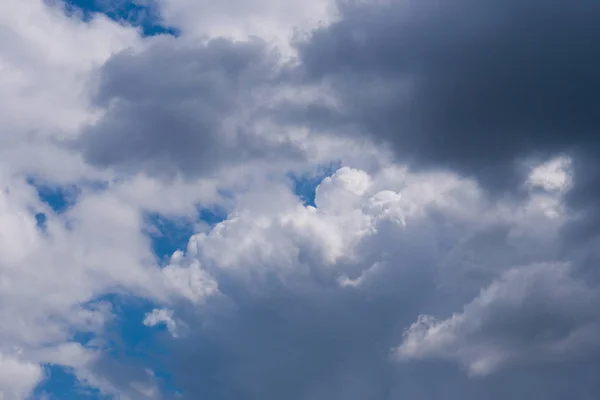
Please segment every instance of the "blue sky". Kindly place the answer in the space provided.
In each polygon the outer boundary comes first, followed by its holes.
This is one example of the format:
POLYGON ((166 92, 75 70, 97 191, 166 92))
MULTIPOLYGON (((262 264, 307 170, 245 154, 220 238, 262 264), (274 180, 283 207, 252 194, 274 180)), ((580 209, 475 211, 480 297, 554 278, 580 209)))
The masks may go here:
POLYGON ((124 22, 139 27, 142 31, 144 35, 149 36, 163 34, 176 35, 178 30, 161 24, 156 8, 151 1, 147 6, 142 2, 138 2, 122 0, 68 0, 66 3, 71 7, 82 12, 84 18, 89 18, 89 13, 102 13, 117 21, 124 22))
POLYGON ((322 182, 325 177, 330 176, 340 167, 340 163, 333 163, 330 165, 324 165, 320 166, 314 171, 301 174, 290 174, 290 177, 293 183, 293 191, 302 201, 305 206, 315 206, 315 191, 318 185, 322 182))

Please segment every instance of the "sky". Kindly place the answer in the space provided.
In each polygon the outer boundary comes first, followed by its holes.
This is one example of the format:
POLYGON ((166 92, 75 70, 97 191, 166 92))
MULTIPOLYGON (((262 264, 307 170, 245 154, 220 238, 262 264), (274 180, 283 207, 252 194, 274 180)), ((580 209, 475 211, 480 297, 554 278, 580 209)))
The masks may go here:
POLYGON ((0 5, 0 319, 0 400, 116 399, 121 400, 373 400, 428 399, 452 400, 599 399, 600 395, 600 152, 598 98, 600 91, 600 3, 594 0, 471 1, 467 0, 287 0, 1 0, 0 5))

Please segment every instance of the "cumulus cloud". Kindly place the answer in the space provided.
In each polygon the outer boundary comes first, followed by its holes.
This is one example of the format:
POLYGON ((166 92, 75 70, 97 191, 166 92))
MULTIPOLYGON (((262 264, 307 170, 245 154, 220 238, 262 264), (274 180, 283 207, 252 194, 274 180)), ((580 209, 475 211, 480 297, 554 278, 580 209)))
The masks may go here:
POLYGON ((177 29, 179 36, 142 37, 142 30, 95 14, 88 20, 66 11, 64 2, 6 1, 0 5, 0 144, 0 319, 0 398, 27 398, 44 379, 46 363, 67 368, 82 382, 118 399, 190 398, 231 399, 529 399, 598 399, 599 348, 598 273, 597 141, 593 135, 599 121, 594 109, 599 54, 595 45, 599 7, 591 1, 471 2, 399 1, 366 2, 292 1, 283 8, 271 1, 241 0, 221 2, 156 0, 159 21, 177 29), (112 296, 117 293, 150 304, 126 323, 153 337, 144 349, 145 355, 110 351, 110 342, 122 333, 109 332, 119 321, 112 296), (182 218, 197 230, 174 254, 153 254, 147 214, 182 218), (325 165, 337 167, 314 188, 314 204, 306 206, 290 182, 325 165), (39 197, 37 185, 76 187, 77 197, 59 211, 39 197), (200 210, 211 205, 226 211, 222 222, 202 223, 200 210))
POLYGON ((285 52, 291 50, 290 42, 297 31, 305 32, 319 25, 326 24, 335 18, 337 14, 336 2, 329 0, 296 0, 288 1, 284 4, 273 0, 239 0, 220 2, 216 3, 208 0, 195 1, 191 0, 159 0, 156 2, 161 12, 161 16, 166 23, 181 29, 184 35, 199 37, 206 36, 243 40, 249 37, 260 37, 276 45, 285 52))
POLYGON ((590 287, 583 281, 571 276, 571 266, 567 264, 535 264, 509 270, 489 286, 482 290, 479 296, 465 306, 463 312, 438 322, 432 317, 423 315, 406 331, 404 341, 396 350, 397 356, 403 359, 435 357, 454 358, 463 363, 472 375, 485 375, 505 366, 516 363, 531 364, 549 363, 596 356, 598 347, 597 332, 599 326, 597 307, 598 297, 596 288, 590 287))
MULTIPOLYGON (((560 237, 558 228, 569 219, 564 210, 548 213, 542 200, 560 202, 562 194, 552 190, 542 193, 532 191, 523 202, 491 202, 473 181, 450 174, 413 174, 396 166, 373 176, 345 166, 317 187, 316 207, 304 206, 292 197, 270 195, 279 204, 276 210, 258 201, 237 210, 210 232, 193 236, 183 257, 199 263, 219 282, 220 295, 199 308, 182 307, 180 315, 190 327, 188 337, 171 342, 177 381, 190 398, 209 396, 216 398, 279 398, 285 395, 294 399, 349 398, 399 398, 406 395, 425 396, 442 387, 427 381, 431 391, 418 387, 425 384, 425 373, 407 360, 415 358, 455 358, 476 375, 497 372, 503 365, 514 364, 536 375, 540 365, 557 365, 560 372, 574 359, 589 361, 599 345, 593 338, 598 328, 593 300, 597 289, 572 276, 578 270, 568 264, 546 263, 560 237), (402 343, 402 332, 421 314, 448 315, 474 297, 463 313, 437 324, 432 317, 421 317, 408 331, 402 343), (546 224, 544 229, 527 229, 531 224, 546 224)), ((497 384, 470 380, 467 374, 455 376, 451 366, 435 367, 436 377, 455 386, 443 399, 464 395, 468 398, 492 397, 497 384)), ((526 398, 529 389, 510 373, 505 379, 514 384, 510 398, 526 398)), ((539 387, 534 392, 546 398, 560 398, 539 387)), ((549 371, 543 379, 554 379, 549 371)))

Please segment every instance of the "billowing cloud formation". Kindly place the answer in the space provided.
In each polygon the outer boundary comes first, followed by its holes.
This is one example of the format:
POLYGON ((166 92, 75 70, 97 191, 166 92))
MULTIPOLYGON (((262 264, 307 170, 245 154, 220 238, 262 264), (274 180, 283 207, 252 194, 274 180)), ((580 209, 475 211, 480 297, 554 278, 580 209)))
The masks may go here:
POLYGON ((123 292, 167 303, 182 298, 196 303, 219 289, 207 274, 192 268, 169 268, 161 270, 154 262, 147 239, 142 236, 143 220, 138 210, 117 197, 103 193, 89 193, 63 215, 56 215, 38 200, 35 189, 3 178, 2 185, 5 189, 0 194, 0 250, 2 257, 0 264, 2 305, 0 315, 5 322, 0 329, 0 352, 4 364, 23 379, 0 380, 0 393, 17 398, 25 396, 44 375, 40 363, 51 363, 79 369, 79 373, 87 375, 98 355, 96 344, 86 349, 76 339, 76 334, 100 335, 106 322, 112 318, 110 303, 97 299, 106 293, 123 292), (35 212, 44 213, 44 227, 39 226, 34 216, 35 212))
POLYGON ((375 399, 597 399, 600 395, 600 322, 597 184, 600 170, 594 153, 600 148, 594 134, 600 122, 594 109, 600 56, 595 45, 600 7, 593 1, 468 2, 398 1, 363 2, 293 1, 284 10, 271 1, 239 0, 216 3, 170 0, 152 2, 160 22, 170 25, 179 35, 143 37, 143 30, 97 15, 70 13, 62 1, 6 0, 0 6, 0 120, 0 317, 0 398, 42 397, 40 385, 52 380, 46 366, 64 367, 80 384, 121 399, 375 399), (172 254, 158 253, 155 221, 174 219, 195 233, 172 254), (315 188, 301 180, 318 170, 330 171, 315 188), (75 193, 68 202, 46 194, 67 187, 75 193), (123 315, 121 304, 129 299, 135 310, 123 315), (210 209, 221 210, 222 217, 206 216, 210 209))
POLYGON ((256 115, 256 107, 264 106, 261 94, 276 82, 276 58, 269 55, 266 45, 260 41, 234 42, 224 39, 216 39, 196 45, 187 45, 169 37, 160 37, 152 40, 145 49, 135 52, 128 51, 114 56, 103 66, 95 100, 98 106, 108 107, 106 113, 94 124, 85 130, 79 144, 88 160, 95 165, 115 167, 135 172, 142 170, 155 175, 170 175, 181 173, 186 176, 206 175, 225 164, 240 164, 271 157, 286 159, 302 158, 304 150, 279 132, 272 132, 267 124, 256 115))
POLYGON ((513 184, 514 162, 527 157, 544 157, 561 152, 598 151, 595 137, 600 121, 594 102, 600 87, 600 81, 596 72, 600 66, 600 52, 594 40, 600 34, 597 21, 600 16, 600 5, 595 1, 570 2, 561 0, 543 1, 485 1, 474 4, 469 1, 400 1, 342 2, 340 20, 313 33, 300 47, 302 65, 309 79, 330 81, 340 99, 341 105, 329 113, 330 122, 392 144, 401 160, 411 160, 415 165, 449 167, 472 176, 481 177, 484 184, 493 187, 513 184))
POLYGON ((289 42, 297 31, 305 32, 320 24, 325 24, 336 17, 335 1, 329 0, 290 0, 283 4, 274 0, 231 0, 220 2, 205 0, 157 0, 156 4, 161 11, 161 16, 166 23, 179 27, 186 36, 199 37, 224 37, 230 39, 243 40, 249 37, 260 37, 269 42, 277 44, 289 50, 289 42))
POLYGON ((572 358, 590 356, 589 351, 597 348, 598 315, 597 311, 598 293, 584 283, 573 278, 569 266, 562 264, 536 264, 508 271, 502 277, 483 290, 477 298, 465 306, 463 313, 454 315, 449 319, 439 322, 427 316, 421 316, 408 330, 403 344, 396 351, 401 358, 420 358, 430 356, 455 357, 466 364, 471 374, 488 374, 507 364, 513 363, 536 364, 557 360, 568 361, 572 358))
MULTIPOLYGON (((317 187, 316 208, 302 206, 293 197, 268 195, 278 203, 276 210, 259 203, 238 210, 208 233, 192 237, 184 259, 178 256, 174 264, 197 262, 220 282, 221 294, 201 309, 180 308, 181 315, 191 326, 188 334, 172 343, 177 381, 190 397, 275 399, 284 396, 295 399, 420 398, 496 398, 499 382, 470 379, 469 375, 501 374, 504 384, 512 385, 506 396, 523 400, 532 394, 545 398, 560 398, 565 392, 525 382, 507 366, 522 368, 520 372, 552 381, 556 373, 567 373, 574 361, 590 365, 598 351, 597 283, 586 283, 577 277, 579 267, 556 262, 560 228, 569 218, 563 208, 561 191, 532 191, 524 203, 489 203, 483 191, 473 182, 447 174, 414 175, 393 167, 374 176, 344 167, 317 187), (415 359, 457 359, 457 365, 430 365, 434 380, 415 359), (428 314, 450 318, 436 323, 428 314), (456 375, 463 364, 469 373, 456 375), (464 305, 464 312, 451 316, 464 305)), ((578 377, 564 386, 585 384, 578 377)), ((580 390, 593 394, 588 383, 580 390)))

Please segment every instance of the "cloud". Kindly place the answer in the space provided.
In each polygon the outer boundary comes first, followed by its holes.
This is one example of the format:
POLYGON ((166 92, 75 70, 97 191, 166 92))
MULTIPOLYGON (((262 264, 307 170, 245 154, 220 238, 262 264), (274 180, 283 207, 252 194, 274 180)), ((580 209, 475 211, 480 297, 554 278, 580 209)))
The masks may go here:
POLYGON ((173 318, 173 311, 166 309, 155 309, 148 313, 144 319, 143 323, 147 326, 152 327, 159 325, 164 324, 169 332, 174 337, 178 337, 178 326, 177 322, 173 318))
MULTIPOLYGON (((600 65, 600 53, 593 40, 598 34, 597 18, 600 14, 600 6, 595 1, 571 2, 561 0, 520 2, 511 0, 502 2, 434 1, 411 2, 398 0, 378 2, 341 2, 339 20, 315 31, 298 45, 302 68, 308 81, 327 82, 337 95, 337 107, 320 107, 331 129, 346 133, 354 131, 393 146, 398 158, 418 167, 445 167, 476 178, 489 188, 514 190, 526 172, 515 162, 534 157, 541 159, 564 152, 596 152, 597 144, 594 138, 600 122, 592 104, 600 83, 595 72, 600 65)), ((314 112, 305 123, 314 125, 314 112)))
POLYGON ((0 149, 0 319, 0 397, 27 398, 44 377, 45 364, 70 370, 83 384, 122 399, 198 398, 223 399, 460 399, 598 399, 598 272, 597 144, 593 134, 599 122, 593 108, 599 59, 594 41, 599 7, 592 2, 468 2, 398 1, 366 2, 293 1, 282 8, 269 1, 201 2, 158 0, 155 4, 163 23, 177 28, 180 36, 143 37, 141 31, 97 14, 90 20, 66 13, 63 2, 5 1, 0 6, 0 119, 4 120, 0 149), (153 254, 148 215, 167 220, 182 219, 193 233, 185 247, 171 254, 153 254), (39 189, 72 187, 78 194, 61 210, 39 189), (306 194, 289 177, 309 176, 323 166, 334 166, 306 194), (223 220, 212 225, 199 221, 206 206, 224 210, 223 220), (119 316, 118 296, 144 306, 119 316))
POLYGON ((72 179, 90 178, 94 173, 81 163, 79 155, 64 150, 56 141, 77 135, 80 126, 95 117, 95 113, 91 110, 88 91, 90 75, 97 66, 101 64, 114 53, 139 43, 140 39, 135 28, 122 26, 101 15, 97 15, 88 22, 66 16, 63 2, 44 2, 35 0, 9 1, 2 2, 0 9, 2 29, 0 33, 0 65, 1 73, 0 116, 3 122, 0 149, 3 170, 33 175, 59 182, 72 179))
POLYGON ((536 187, 540 187, 546 190, 554 190, 565 191, 571 188, 571 184, 572 176, 569 172, 572 163, 571 159, 563 157, 559 157, 536 167, 531 172, 528 181, 529 185, 536 187))
POLYGON ((291 50, 290 41, 296 31, 307 31, 321 24, 325 24, 334 19, 337 13, 335 1, 326 0, 294 0, 286 2, 285 6, 276 1, 268 0, 230 0, 218 3, 205 0, 198 1, 186 0, 157 0, 157 4, 162 17, 167 24, 178 27, 182 31, 183 35, 195 37, 221 37, 238 40, 245 40, 251 37, 259 37, 278 46, 285 51, 291 50))
POLYGON ((0 394, 12 398, 24 398, 28 395, 43 376, 43 372, 40 366, 33 363, 25 362, 21 362, 11 357, 0 356, 0 383, 0 394))
POLYGON ((95 103, 107 110, 100 119, 84 130, 76 145, 90 163, 102 167, 116 168, 128 173, 142 171, 152 175, 195 177, 209 175, 224 165, 243 165, 258 159, 272 161, 303 160, 305 149, 290 136, 272 130, 258 109, 265 106, 262 93, 271 90, 277 82, 277 58, 260 39, 236 42, 225 39, 213 39, 203 43, 188 43, 169 37, 160 37, 151 39, 145 48, 137 52, 123 52, 111 58, 101 69, 95 103))
MULTIPOLYGON (((360 170, 344 167, 318 185, 314 207, 300 205, 300 200, 275 190, 263 194, 274 202, 252 201, 234 211, 211 231, 191 237, 187 252, 176 257, 197 263, 218 282, 220 293, 199 307, 178 306, 178 316, 190 327, 187 336, 167 342, 172 358, 168 361, 176 382, 188 398, 270 398, 319 399, 325 398, 376 399, 445 395, 438 398, 501 398, 491 394, 504 384, 514 385, 510 391, 511 398, 526 398, 533 393, 545 398, 561 398, 563 392, 532 386, 501 366, 514 365, 544 381, 554 379, 555 372, 542 369, 553 364, 559 372, 570 368, 572 360, 593 361, 599 344, 593 339, 599 330, 593 301, 597 287, 577 279, 580 266, 556 263, 556 246, 560 241, 559 228, 570 219, 567 211, 560 208, 561 191, 531 191, 522 202, 491 202, 474 182, 448 173, 415 174, 394 166, 373 176, 360 170), (438 357, 456 359, 475 373, 497 373, 490 381, 472 380, 451 365, 437 364, 421 367, 417 361, 397 361, 398 354, 406 359, 438 357), (467 302, 464 313, 437 323, 427 316, 411 327, 401 346, 402 334, 419 315, 449 315, 467 302)), ((562 383, 567 387, 577 384, 590 391, 593 387, 576 378, 562 383)))
POLYGON ((597 333, 600 326, 596 310, 598 298, 596 288, 590 287, 583 281, 572 277, 572 267, 567 264, 534 264, 509 270, 481 292, 479 296, 465 306, 463 312, 439 322, 429 316, 422 316, 406 331, 404 341, 396 350, 396 355, 402 359, 441 357, 456 359, 465 365, 472 375, 486 375, 512 364, 540 364, 595 357, 598 347, 597 333))
MULTIPOLYGON (((1 185, 4 189, 0 194, 0 251, 2 258, 0 265, 1 302, 0 317, 6 322, 0 329, 0 352, 6 365, 14 365, 15 374, 23 369, 24 381, 14 380, 15 389, 11 380, 1 381, 0 393, 12 398, 24 398, 43 376, 40 364, 49 363, 72 367, 84 375, 96 360, 98 353, 97 348, 82 347, 77 341, 76 334, 101 335, 106 321, 111 318, 112 312, 107 303, 95 301, 102 294, 121 291, 167 303, 182 297, 180 283, 166 279, 166 274, 177 274, 185 278, 185 267, 162 272, 154 262, 147 239, 141 234, 143 221, 139 211, 105 194, 84 194, 79 202, 58 216, 41 203, 33 187, 17 180, 3 179, 1 185), (35 217, 36 210, 44 210, 46 217, 46 230, 38 229, 35 217)), ((189 279, 190 285, 197 285, 197 280, 189 279)))

